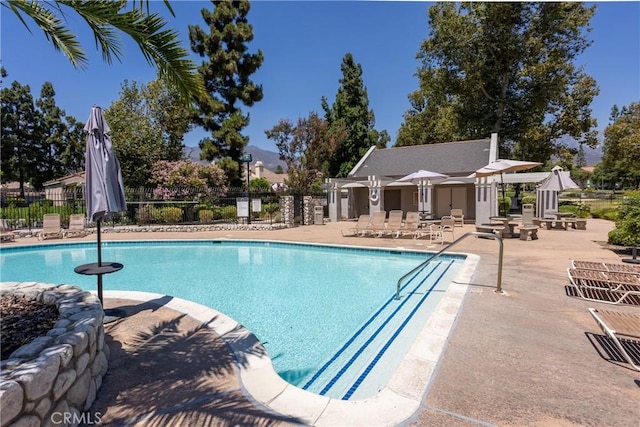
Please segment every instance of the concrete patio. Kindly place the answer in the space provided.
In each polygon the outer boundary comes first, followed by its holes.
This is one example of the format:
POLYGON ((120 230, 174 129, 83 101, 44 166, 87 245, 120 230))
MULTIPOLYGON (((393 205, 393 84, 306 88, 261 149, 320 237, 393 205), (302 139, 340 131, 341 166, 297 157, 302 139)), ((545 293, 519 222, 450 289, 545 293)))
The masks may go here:
MULTIPOLYGON (((604 220, 590 219, 585 230, 540 230, 536 241, 504 240, 503 294, 495 294, 498 246, 496 241, 471 237, 459 243, 452 251, 479 254, 481 259, 454 328, 418 411, 400 425, 421 426, 461 426, 484 425, 517 426, 640 426, 640 372, 614 360, 617 355, 601 345, 608 343, 586 309, 597 306, 640 314, 639 306, 613 306, 587 301, 571 296, 566 271, 571 259, 619 261, 620 257, 596 242, 603 242, 614 224, 604 220)), ((251 397, 244 390, 232 357, 222 340, 189 315, 166 307, 168 297, 145 302, 108 297, 105 306, 124 308, 128 316, 105 326, 111 351, 109 369, 91 411, 101 413, 102 425, 287 425, 301 422, 274 412, 251 397)), ((352 225, 349 221, 273 231, 253 231, 182 233, 105 233, 102 240, 191 239, 264 239, 427 250, 439 250, 440 244, 428 248, 428 240, 357 237, 342 237, 341 230, 352 225)), ((475 229, 471 224, 456 229, 456 237, 475 229)), ((36 244, 35 239, 23 238, 9 245, 36 244)), ((74 241, 92 241, 96 237, 88 236, 74 241)))

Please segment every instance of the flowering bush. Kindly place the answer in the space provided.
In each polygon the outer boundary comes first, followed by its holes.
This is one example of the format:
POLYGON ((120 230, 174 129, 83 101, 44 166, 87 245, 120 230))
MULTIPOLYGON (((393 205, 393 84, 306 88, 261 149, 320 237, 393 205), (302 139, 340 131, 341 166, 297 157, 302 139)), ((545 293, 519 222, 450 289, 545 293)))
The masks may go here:
POLYGON ((165 200, 177 197, 183 197, 192 195, 192 188, 200 188, 204 194, 209 195, 214 194, 220 196, 227 192, 226 181, 226 176, 221 168, 214 164, 203 164, 194 162, 189 160, 185 161, 182 160, 173 162, 169 161, 159 161, 154 165, 152 181, 156 184, 154 195, 165 200))

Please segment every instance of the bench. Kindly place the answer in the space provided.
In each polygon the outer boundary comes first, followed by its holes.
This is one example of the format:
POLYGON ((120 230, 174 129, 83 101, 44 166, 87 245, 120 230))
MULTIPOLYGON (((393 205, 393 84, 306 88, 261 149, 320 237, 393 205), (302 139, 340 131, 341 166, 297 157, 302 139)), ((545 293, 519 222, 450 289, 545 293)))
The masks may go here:
POLYGON ((543 227, 543 226, 547 229, 553 229, 551 228, 562 229, 566 229, 565 223, 561 220, 548 218, 537 218, 539 219, 534 219, 534 225, 538 225, 539 227, 543 227))
POLYGON ((476 231, 480 232, 484 232, 493 233, 501 237, 502 237, 502 233, 505 227, 501 225, 493 224, 483 224, 479 225, 476 225, 476 231))
POLYGON ((572 224, 573 229, 586 230, 586 225, 587 219, 585 218, 577 218, 572 224))
POLYGON ((538 230, 540 227, 536 225, 525 225, 519 227, 520 236, 520 240, 524 240, 524 241, 528 240, 529 235, 531 240, 537 240, 538 238, 537 234, 538 230))

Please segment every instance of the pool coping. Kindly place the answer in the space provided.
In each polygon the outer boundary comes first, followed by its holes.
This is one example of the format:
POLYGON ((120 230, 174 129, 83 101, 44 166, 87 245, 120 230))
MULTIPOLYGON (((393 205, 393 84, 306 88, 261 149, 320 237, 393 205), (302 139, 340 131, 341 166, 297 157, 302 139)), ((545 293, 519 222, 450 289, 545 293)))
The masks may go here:
MULTIPOLYGON (((448 252, 447 255, 464 255, 465 260, 440 301, 388 382, 379 393, 370 398, 345 401, 315 394, 288 383, 277 374, 265 349, 253 333, 231 317, 212 308, 174 296, 163 306, 185 314, 204 324, 221 338, 230 350, 243 389, 248 396, 273 411, 299 420, 308 425, 321 426, 350 425, 355 426, 396 425, 405 421, 415 415, 426 395, 442 354, 445 349, 480 259, 478 255, 468 253, 448 252)), ((104 290, 105 297, 129 299, 142 302, 164 297, 166 295, 137 291, 114 291, 104 290)), ((342 247, 342 245, 301 243, 302 245, 342 247)), ((404 248, 393 248, 397 250, 420 253, 424 251, 404 248)), ((376 249, 371 247, 345 246, 349 248, 376 249)))

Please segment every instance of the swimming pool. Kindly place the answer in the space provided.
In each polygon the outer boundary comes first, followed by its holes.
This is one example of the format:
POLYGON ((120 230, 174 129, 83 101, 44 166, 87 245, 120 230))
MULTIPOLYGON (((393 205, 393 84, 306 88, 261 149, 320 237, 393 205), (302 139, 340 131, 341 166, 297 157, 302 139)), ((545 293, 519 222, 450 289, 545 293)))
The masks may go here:
MULTIPOLYGON (((464 256, 445 256, 418 272, 405 283, 400 301, 394 299, 397 280, 430 255, 418 252, 270 242, 209 240, 196 241, 103 242, 103 260, 124 263, 124 270, 104 277, 104 290, 137 290, 176 296, 214 308, 234 318, 254 333, 266 349, 278 374, 292 384, 317 394, 344 400, 371 397, 380 390, 389 379, 456 274, 464 256)), ((79 276, 72 271, 77 265, 94 262, 97 256, 95 242, 4 248, 0 251, 0 281, 39 281, 49 283, 73 283, 89 290, 95 290, 95 277, 79 276)))

